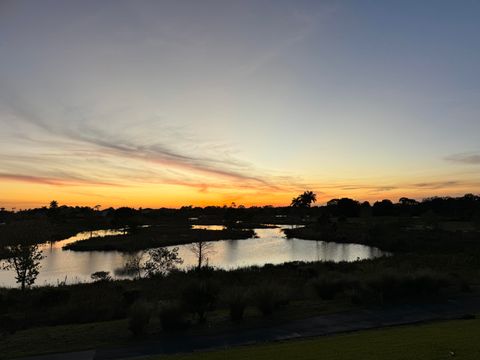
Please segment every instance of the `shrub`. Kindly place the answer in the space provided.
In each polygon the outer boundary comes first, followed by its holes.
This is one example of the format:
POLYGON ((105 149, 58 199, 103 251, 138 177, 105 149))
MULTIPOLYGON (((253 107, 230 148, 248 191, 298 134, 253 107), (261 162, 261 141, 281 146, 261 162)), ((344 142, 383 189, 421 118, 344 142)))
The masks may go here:
POLYGON ((131 306, 136 301, 140 298, 141 294, 141 291, 139 290, 125 290, 122 295, 124 302, 127 306, 131 306))
POLYGON ((189 325, 188 321, 185 320, 185 313, 182 307, 177 303, 164 303, 160 305, 159 313, 159 317, 161 324, 163 330, 167 332, 182 331, 187 329, 189 325))
POLYGON ((345 293, 349 297, 352 304, 357 305, 374 305, 382 303, 381 295, 378 291, 366 286, 361 285, 359 286, 355 286, 346 290, 345 293))
POLYGON ((144 334, 149 323, 150 319, 151 311, 152 311, 151 307, 147 304, 143 302, 137 302, 131 307, 129 315, 128 323, 128 327, 134 336, 139 336, 144 334))
POLYGON ((16 319, 9 315, 1 315, 0 318, 0 335, 4 336, 15 333, 18 328, 18 325, 16 319))
POLYGON ((274 311, 282 305, 288 303, 288 297, 284 289, 280 287, 269 284, 265 284, 256 287, 252 294, 253 301, 258 309, 264 316, 268 316, 272 315, 274 311))
POLYGON ((99 271, 91 274, 91 279, 95 282, 107 281, 111 281, 112 279, 108 271, 99 271))
POLYGON ((70 288, 72 294, 69 301, 47 309, 43 311, 44 315, 44 321, 51 325, 56 325, 74 323, 83 323, 101 321, 105 321, 128 317, 126 305, 122 300, 121 292, 110 286, 105 286, 110 283, 107 283, 102 286, 89 285, 82 285, 82 288, 76 289, 70 288), (83 289, 83 292, 77 290, 83 289))
POLYGON ((7 294, 1 293, 0 294, 0 314, 2 314, 8 312, 8 308, 10 304, 9 303, 7 296, 7 294))
POLYGON ((228 305, 230 314, 230 319, 235 322, 240 322, 243 318, 245 309, 248 303, 248 293, 247 289, 240 287, 231 287, 224 295, 224 302, 228 305))
POLYGON ((310 284, 315 292, 321 299, 326 300, 330 300, 334 299, 336 295, 346 289, 350 284, 351 286, 351 281, 348 280, 342 277, 338 277, 334 278, 319 278, 312 280, 310 284))
POLYGON ((193 281, 184 288, 182 296, 183 302, 187 310, 196 315, 199 323, 204 323, 206 320, 205 315, 207 311, 212 309, 217 297, 218 291, 212 282, 207 280, 202 280, 198 279, 197 281, 193 281))
POLYGON ((64 288, 54 287, 47 287, 38 290, 38 293, 34 303, 36 307, 49 307, 68 302, 70 297, 70 293, 68 289, 64 288))
POLYGON ((407 284, 412 290, 410 294, 412 296, 419 295, 424 298, 429 298, 438 294, 443 287, 448 284, 448 280, 443 276, 427 271, 418 271, 412 276, 407 279, 407 284))
POLYGON ((299 268, 298 271, 300 276, 308 278, 314 278, 318 275, 318 271, 314 266, 308 265, 309 266, 304 266, 299 268))
POLYGON ((384 303, 393 302, 399 302, 414 299, 427 299, 438 294, 442 287, 448 284, 447 278, 429 271, 421 271, 421 270, 414 273, 408 274, 385 273, 367 281, 367 285, 381 294, 382 299, 384 303))

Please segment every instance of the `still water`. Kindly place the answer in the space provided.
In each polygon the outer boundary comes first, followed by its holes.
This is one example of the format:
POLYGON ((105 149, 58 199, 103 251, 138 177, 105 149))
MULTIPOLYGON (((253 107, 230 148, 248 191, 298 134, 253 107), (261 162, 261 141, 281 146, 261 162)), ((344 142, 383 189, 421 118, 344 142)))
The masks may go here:
MULTIPOLYGON (((209 265, 220 268, 229 269, 254 265, 277 264, 293 261, 352 261, 375 258, 386 254, 377 248, 356 244, 345 244, 297 239, 286 239, 281 229, 289 226, 283 226, 278 228, 255 229, 257 237, 243 240, 224 240, 211 242, 211 252, 208 259, 209 265)), ((126 254, 115 251, 106 251, 76 252, 62 249, 66 244, 80 240, 87 239, 91 236, 107 236, 122 233, 117 230, 100 230, 91 232, 82 232, 70 238, 52 243, 39 245, 46 257, 41 262, 40 272, 35 285, 56 284, 62 281, 70 283, 90 281, 90 274, 99 271, 109 271, 113 277, 116 270, 124 264, 126 254)), ((196 260, 188 245, 179 245, 179 255, 184 261, 180 267, 185 269, 196 265, 196 260)), ((10 287, 16 286, 13 272, 2 270, 0 274, 0 286, 10 287)), ((220 230, 223 226, 212 225, 195 227, 215 230, 220 230)))

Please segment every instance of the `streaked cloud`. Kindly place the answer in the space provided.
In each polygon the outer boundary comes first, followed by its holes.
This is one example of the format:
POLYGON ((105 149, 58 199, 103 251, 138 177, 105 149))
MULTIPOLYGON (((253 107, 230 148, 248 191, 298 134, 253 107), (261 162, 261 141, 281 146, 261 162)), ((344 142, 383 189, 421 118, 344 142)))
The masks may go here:
POLYGON ((411 186, 415 188, 430 189, 437 189, 448 188, 458 186, 466 183, 461 181, 456 180, 452 180, 450 181, 441 181, 425 182, 412 184, 411 186))
POLYGON ((462 153, 450 155, 445 158, 446 160, 451 162, 464 164, 473 165, 480 165, 480 153, 476 152, 465 152, 467 153, 462 153))
POLYGON ((37 176, 17 174, 10 174, 0 173, 0 179, 17 181, 30 183, 35 184, 49 185, 58 186, 87 186, 91 185, 100 186, 123 186, 122 184, 103 182, 95 182, 91 180, 86 179, 64 178, 52 178, 37 176))
POLYGON ((127 123, 128 128, 106 127, 95 121, 95 114, 85 111, 73 113, 62 110, 49 116, 26 101, 20 101, 17 96, 14 102, 3 102, 3 108, 9 110, 7 115, 14 119, 17 128, 22 128, 22 124, 32 127, 27 133, 18 133, 16 144, 28 150, 13 153, 6 148, 0 155, 0 163, 3 169, 10 169, 9 173, 0 174, 0 178, 59 186, 83 184, 100 185, 113 185, 166 184, 188 186, 203 192, 213 189, 237 188, 246 189, 266 189, 273 191, 282 189, 301 188, 301 180, 284 174, 274 175, 272 171, 259 169, 247 162, 237 158, 229 146, 221 143, 205 143, 180 129, 173 129, 163 125, 162 121, 141 124, 143 135, 136 133, 137 127, 135 123, 127 123), (64 116, 70 116, 70 122, 63 121, 64 116), (159 135, 152 140, 152 133, 159 135), (30 151, 37 148, 41 151, 30 151))

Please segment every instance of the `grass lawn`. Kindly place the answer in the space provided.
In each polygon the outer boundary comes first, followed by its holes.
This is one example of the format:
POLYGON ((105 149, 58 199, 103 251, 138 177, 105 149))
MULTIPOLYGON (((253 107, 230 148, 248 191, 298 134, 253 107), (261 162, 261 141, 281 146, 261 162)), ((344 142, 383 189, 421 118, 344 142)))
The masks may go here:
POLYGON ((243 359, 273 359, 278 360, 285 359, 308 360, 326 359, 331 360, 414 360, 467 359, 475 360, 480 359, 480 319, 473 320, 460 320, 438 323, 372 330, 312 339, 235 348, 235 349, 184 355, 152 357, 148 360, 209 360, 226 359, 230 360, 243 359))

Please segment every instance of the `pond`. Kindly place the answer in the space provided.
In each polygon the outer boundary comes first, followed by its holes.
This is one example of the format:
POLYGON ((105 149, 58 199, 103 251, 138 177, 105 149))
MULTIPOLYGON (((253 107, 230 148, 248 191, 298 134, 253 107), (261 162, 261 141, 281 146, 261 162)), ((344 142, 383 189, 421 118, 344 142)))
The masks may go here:
MULTIPOLYGON (((208 259, 209 265, 224 269, 232 269, 254 265, 277 264, 294 261, 353 261, 376 258, 387 254, 377 248, 356 244, 344 244, 329 242, 295 239, 286 239, 281 229, 289 226, 283 225, 276 228, 268 228, 254 229, 257 237, 240 240, 224 240, 211 242, 211 252, 208 259)), ((100 230, 91 232, 82 232, 70 238, 60 241, 39 245, 45 257, 41 262, 40 272, 35 285, 57 284, 64 281, 70 283, 91 281, 90 274, 99 271, 109 271, 112 276, 124 263, 127 254, 116 251, 102 251, 78 252, 62 249, 66 244, 80 240, 87 239, 91 236, 106 236, 120 234, 120 230, 100 230)), ((196 259, 188 245, 179 245, 179 255, 184 261, 181 267, 185 269, 196 265, 196 259)), ((9 287, 16 286, 13 271, 0 271, 0 286, 9 287)), ((213 225, 194 227, 215 230, 221 230, 223 226, 213 225)))

